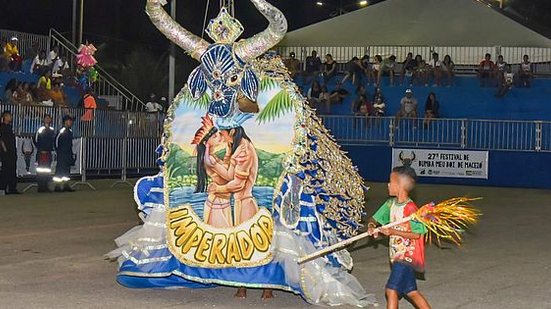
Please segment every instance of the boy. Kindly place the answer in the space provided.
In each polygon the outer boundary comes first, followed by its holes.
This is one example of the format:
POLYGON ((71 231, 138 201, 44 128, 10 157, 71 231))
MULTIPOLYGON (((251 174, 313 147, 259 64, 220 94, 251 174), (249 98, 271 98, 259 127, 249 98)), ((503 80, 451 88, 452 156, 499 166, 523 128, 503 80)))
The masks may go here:
MULTIPOLYGON (((424 273, 424 240, 422 235, 427 233, 425 226, 415 221, 408 222, 388 229, 380 229, 381 234, 389 236, 390 259, 392 270, 386 286, 385 293, 387 301, 387 308, 398 308, 399 299, 406 296, 416 308, 425 309, 430 309, 430 305, 421 293, 417 291, 416 273, 424 273)), ((373 216, 368 224, 368 229, 372 234, 378 224, 383 225, 391 223, 406 217, 417 211, 415 203, 410 199, 409 194, 414 188, 417 173, 410 167, 402 166, 393 168, 388 186, 389 195, 393 197, 386 201, 373 216)), ((378 238, 378 233, 374 233, 374 237, 378 238)))

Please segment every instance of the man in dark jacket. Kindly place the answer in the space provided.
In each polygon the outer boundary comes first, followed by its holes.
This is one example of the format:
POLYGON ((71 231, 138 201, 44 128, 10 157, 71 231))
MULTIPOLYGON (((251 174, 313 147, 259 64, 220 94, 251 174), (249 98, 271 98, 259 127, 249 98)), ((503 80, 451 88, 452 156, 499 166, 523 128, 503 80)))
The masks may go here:
POLYGON ((72 148, 73 144, 73 136, 72 127, 74 118, 66 114, 63 118, 63 126, 59 131, 56 137, 55 145, 57 156, 57 162, 55 174, 52 180, 56 183, 55 192, 73 192, 74 190, 69 186, 68 182, 70 179, 70 169, 73 164, 74 166, 74 156, 72 148))
POLYGON ((52 153, 54 149, 54 144, 56 135, 54 130, 51 126, 52 119, 50 115, 46 114, 43 120, 43 126, 40 127, 36 133, 34 139, 34 143, 37 149, 37 160, 38 165, 36 170, 37 174, 38 192, 44 193, 49 192, 48 185, 48 178, 52 171, 51 169, 52 159, 52 153))
POLYGON ((0 191, 5 191, 6 194, 20 194, 17 190, 17 185, 16 164, 17 160, 16 147, 16 140, 12 126, 12 115, 10 111, 4 111, 1 116, 0 129, 0 155, 2 166, 0 181, 0 191))

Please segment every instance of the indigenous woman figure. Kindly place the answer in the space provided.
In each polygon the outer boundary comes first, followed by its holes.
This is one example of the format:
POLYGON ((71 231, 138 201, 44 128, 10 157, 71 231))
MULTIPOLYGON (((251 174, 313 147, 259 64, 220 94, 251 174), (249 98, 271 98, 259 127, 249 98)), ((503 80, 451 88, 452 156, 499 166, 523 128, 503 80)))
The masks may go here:
MULTIPOLYGON (((226 185, 228 181, 218 175, 213 168, 217 166, 220 170, 224 170, 215 154, 216 149, 221 143, 221 137, 210 116, 206 115, 202 120, 202 127, 197 131, 193 140, 192 144, 196 145, 197 163, 197 183, 195 193, 206 192, 208 177, 212 180, 212 184, 215 184, 219 186, 226 185)), ((221 228, 233 227, 230 199, 230 193, 209 192, 204 208, 204 214, 203 218, 204 222, 214 227, 221 228)))

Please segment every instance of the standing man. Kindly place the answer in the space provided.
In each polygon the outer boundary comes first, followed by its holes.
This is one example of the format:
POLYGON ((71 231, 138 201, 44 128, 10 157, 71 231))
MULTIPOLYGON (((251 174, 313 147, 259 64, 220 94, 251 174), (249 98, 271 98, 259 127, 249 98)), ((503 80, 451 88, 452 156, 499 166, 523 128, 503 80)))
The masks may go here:
POLYGON ((55 132, 51 125, 52 119, 50 115, 46 114, 43 119, 43 124, 36 133, 34 138, 34 142, 37 149, 37 160, 38 166, 36 170, 37 172, 37 176, 38 192, 43 193, 49 193, 48 184, 48 175, 51 175, 52 151, 54 150, 55 132))
POLYGON ((1 116, 0 121, 0 155, 2 166, 0 181, 0 191, 2 191, 6 194, 20 194, 17 190, 17 185, 16 164, 17 160, 16 147, 16 140, 12 126, 12 115, 10 111, 4 111, 1 116))
POLYGON ((57 156, 57 162, 55 174, 52 180, 56 183, 55 192, 74 192, 74 190, 67 184, 70 179, 70 169, 75 160, 72 148, 73 146, 73 136, 72 127, 74 120, 74 118, 66 114, 63 118, 63 126, 58 133, 55 140, 55 145, 57 156))

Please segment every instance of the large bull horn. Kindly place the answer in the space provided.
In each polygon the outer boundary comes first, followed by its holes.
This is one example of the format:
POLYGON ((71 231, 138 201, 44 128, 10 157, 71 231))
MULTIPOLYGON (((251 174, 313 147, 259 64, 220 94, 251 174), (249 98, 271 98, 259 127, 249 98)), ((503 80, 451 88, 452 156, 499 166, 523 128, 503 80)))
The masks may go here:
POLYGON ((207 50, 209 43, 201 38, 188 31, 171 18, 169 14, 162 8, 162 4, 166 4, 166 0, 147 0, 146 7, 146 12, 152 22, 168 39, 176 44, 188 53, 195 59, 200 60, 201 55, 207 50))
POLYGON ((246 61, 253 59, 263 54, 282 40, 287 31, 287 21, 282 12, 264 0, 250 0, 255 6, 269 22, 268 28, 262 32, 250 38, 237 42, 234 48, 235 53, 242 59, 246 61))

